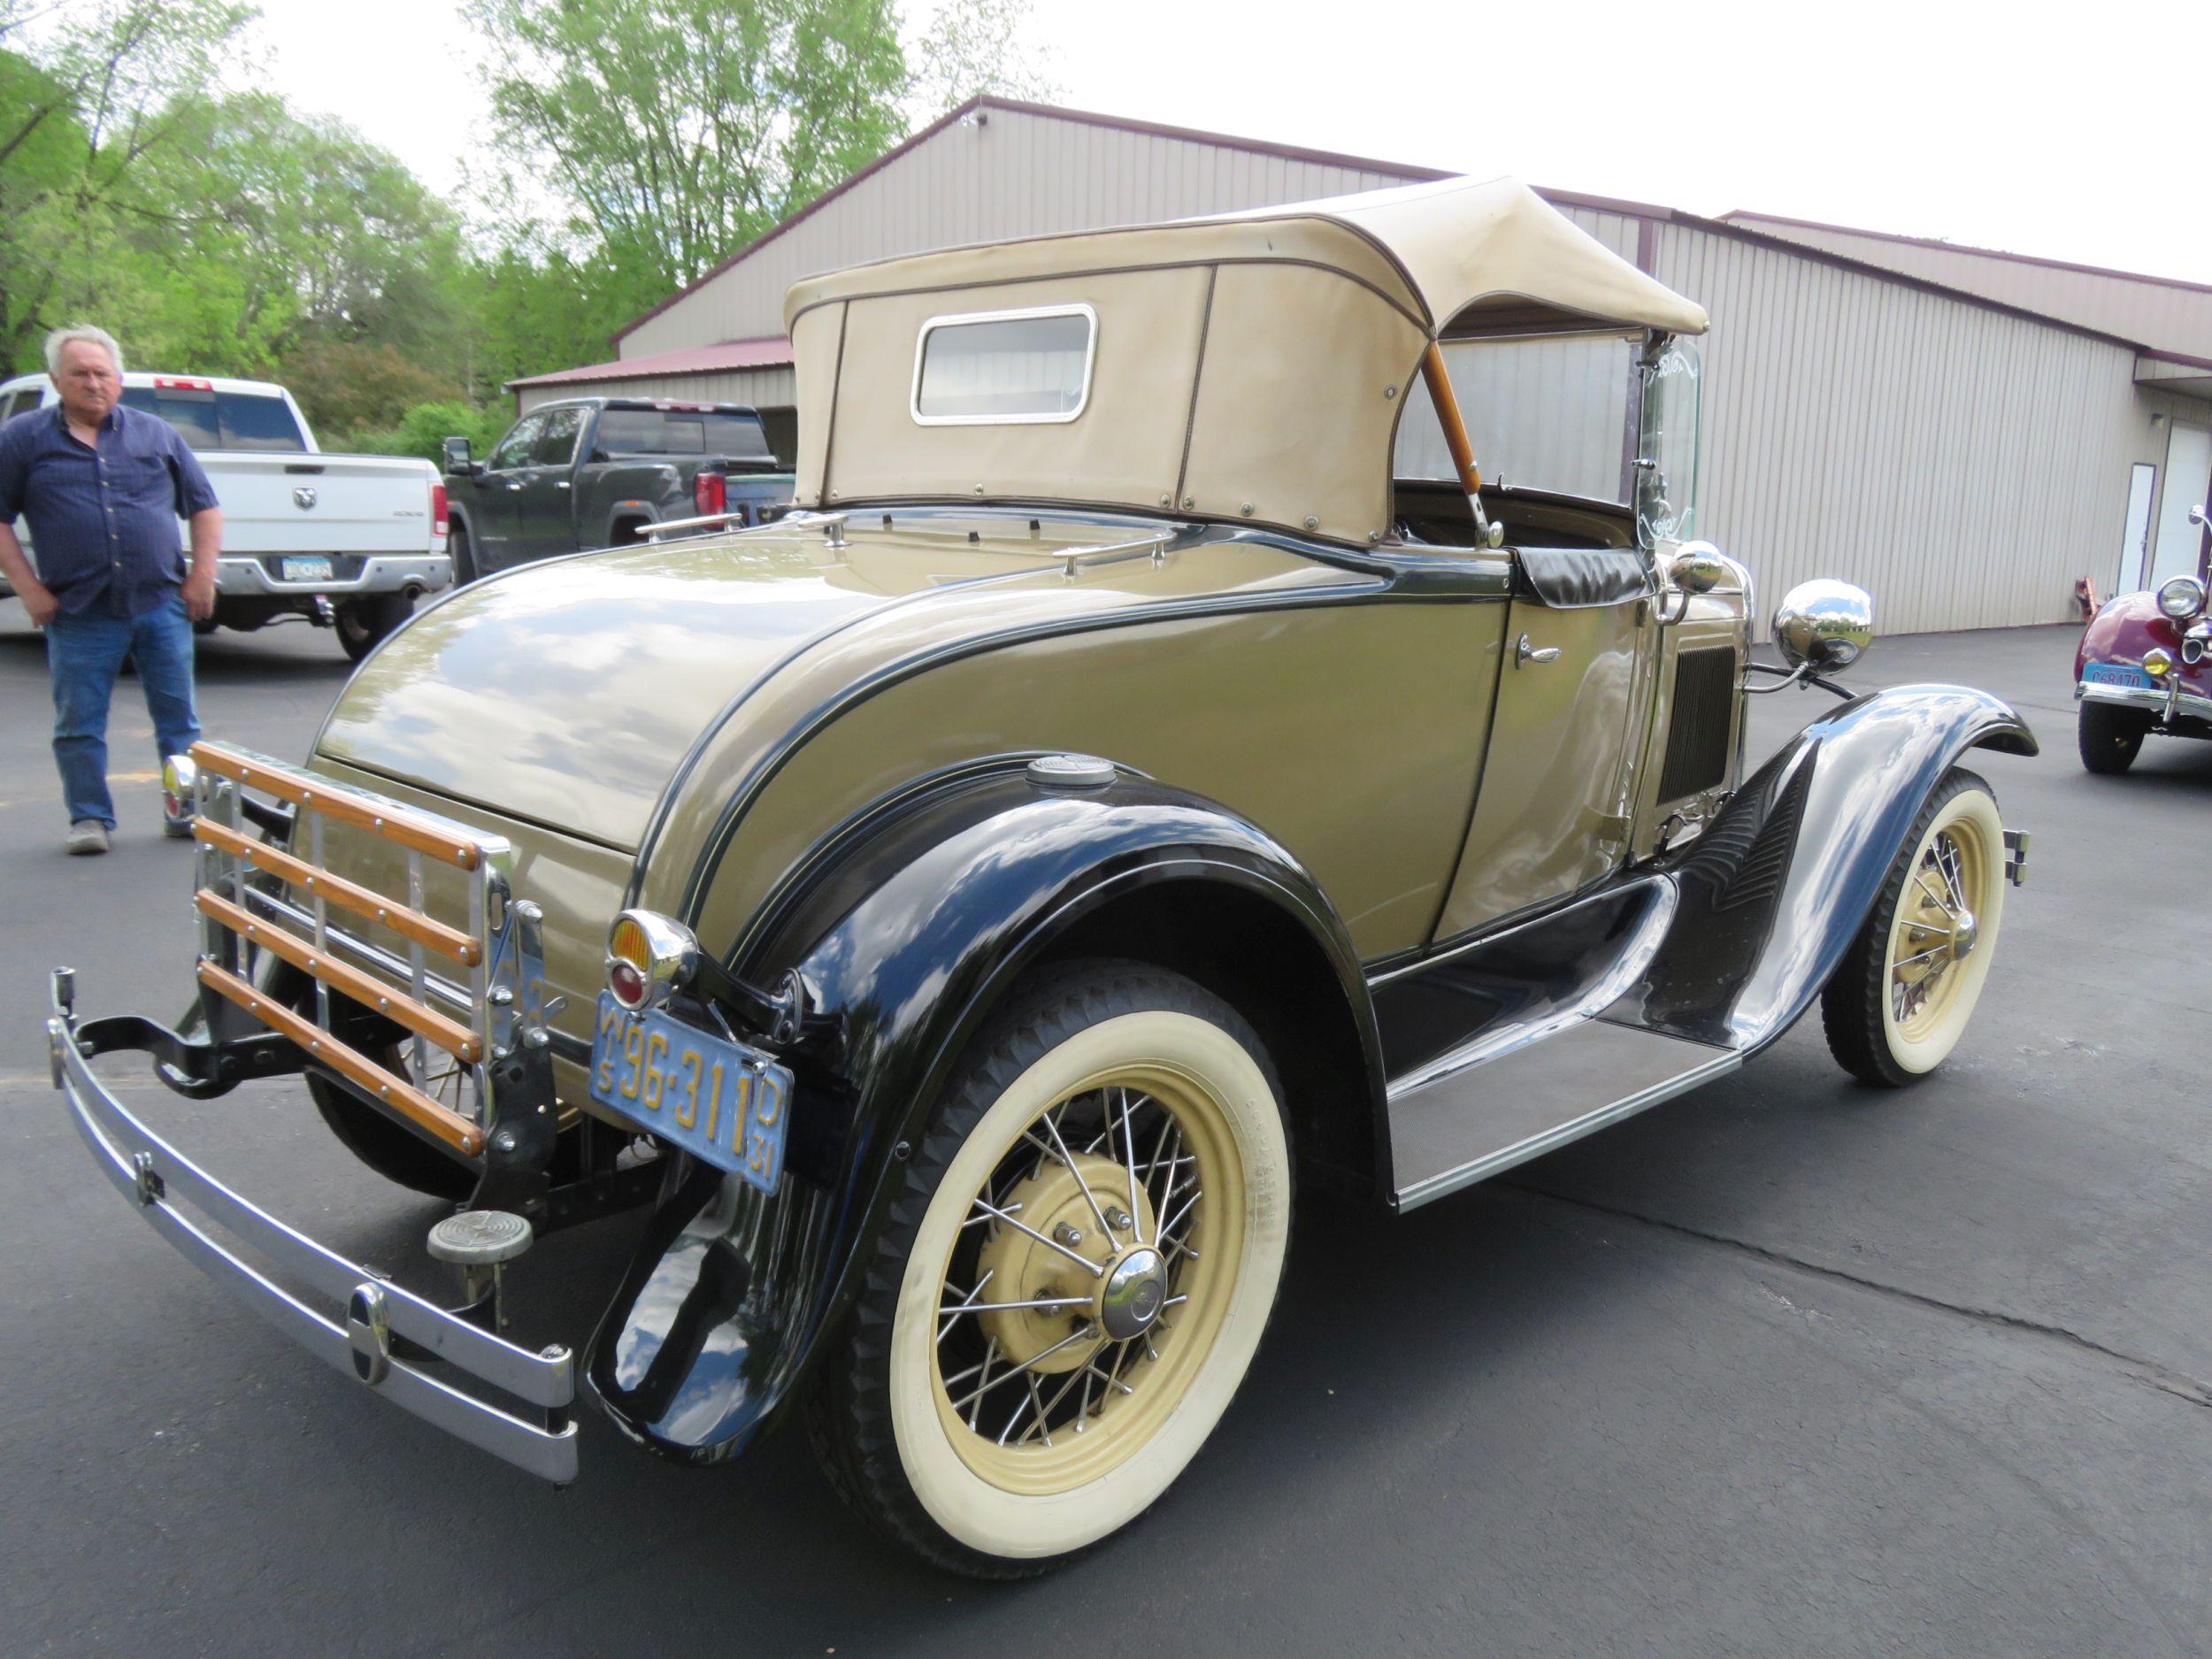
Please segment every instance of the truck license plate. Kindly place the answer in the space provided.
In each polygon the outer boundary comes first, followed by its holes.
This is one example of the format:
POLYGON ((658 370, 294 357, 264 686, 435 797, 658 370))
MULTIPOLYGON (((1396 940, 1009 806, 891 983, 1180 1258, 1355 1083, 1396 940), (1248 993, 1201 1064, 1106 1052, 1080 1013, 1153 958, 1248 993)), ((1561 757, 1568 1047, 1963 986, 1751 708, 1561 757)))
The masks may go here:
POLYGON ((326 557, 287 557, 281 560, 282 580, 291 582, 319 581, 326 582, 332 580, 334 572, 332 561, 326 557))
POLYGON ((2083 676, 2085 683, 2141 689, 2154 689, 2154 682, 2143 669, 2131 665, 2116 664, 2091 663, 2084 664, 2083 676))
POLYGON ((748 1046, 690 1025, 659 1010, 634 1014, 604 991, 600 995, 590 1072, 590 1094, 595 1102, 704 1162, 738 1175, 765 1194, 774 1194, 780 1181, 792 1071, 748 1046))

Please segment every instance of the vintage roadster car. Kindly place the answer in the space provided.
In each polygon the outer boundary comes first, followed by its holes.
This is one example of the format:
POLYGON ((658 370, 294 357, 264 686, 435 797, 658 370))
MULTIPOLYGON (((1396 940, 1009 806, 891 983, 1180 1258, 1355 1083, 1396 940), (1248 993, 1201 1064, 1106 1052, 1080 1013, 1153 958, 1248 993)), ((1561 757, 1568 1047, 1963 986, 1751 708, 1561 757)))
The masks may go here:
POLYGON ((2124 773, 2134 761, 2147 734, 2212 739, 2212 615, 2208 615, 2208 581, 2212 580, 2212 541, 2204 504, 2192 508, 2188 521, 2200 528, 2200 565, 2197 573, 2175 575, 2154 591, 2119 595, 2098 610, 2085 629, 2075 660, 2078 749, 2084 766, 2093 773, 2124 773))
POLYGON ((1738 1068, 1818 1002, 1836 1056, 1870 1084, 1904 1084, 1945 1059, 1980 994, 2023 844, 1962 759, 1975 748, 2033 754, 2023 719, 1979 690, 1924 685, 1844 699, 1741 778, 1746 690, 1826 681, 1870 637, 1866 596, 1823 582, 1784 601, 1776 631, 1793 665, 1748 685, 1751 577, 1690 532, 1700 309, 1609 251, 1518 183, 1455 181, 1238 215, 918 255, 799 282, 787 300, 800 388, 799 514, 750 531, 578 555, 489 578, 424 611, 357 672, 299 765, 209 743, 170 772, 199 840, 197 1006, 176 1030, 135 1016, 79 1020, 73 976, 56 974, 54 1074, 102 1169, 172 1240, 369 1390, 539 1475, 573 1476, 578 1382, 631 1440, 687 1463, 727 1461, 779 1420, 803 1419, 834 1484, 882 1532, 949 1569, 1013 1576, 1094 1544, 1147 1509, 1194 1456, 1240 1385, 1277 1301, 1299 1190, 1335 1189, 1411 1210, 1738 1068), (318 1244, 196 1164, 96 1075, 95 1056, 132 1049, 191 1097, 289 1072, 346 1145, 392 1180, 459 1204, 429 1235, 464 1281, 451 1308, 318 1244), (1479 473, 1445 350, 1618 366, 1593 432, 1632 487, 1616 502, 1504 486, 1479 473), (634 1256, 578 1361, 504 1336, 499 1276, 536 1234, 637 1206, 634 1256), (1440 439, 1448 477, 1396 475, 1402 423, 1440 439))

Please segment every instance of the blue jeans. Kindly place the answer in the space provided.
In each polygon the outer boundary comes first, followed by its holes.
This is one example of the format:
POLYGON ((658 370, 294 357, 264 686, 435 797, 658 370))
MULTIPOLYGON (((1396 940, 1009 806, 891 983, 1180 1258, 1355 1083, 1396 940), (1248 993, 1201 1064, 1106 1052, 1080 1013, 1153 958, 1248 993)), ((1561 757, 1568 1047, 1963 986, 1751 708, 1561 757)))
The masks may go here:
POLYGON ((112 688, 127 655, 134 658, 155 732, 157 759, 185 752, 200 735, 193 696, 194 633, 183 599, 173 595, 148 614, 133 619, 99 614, 55 616, 44 628, 56 714, 52 745, 62 780, 69 820, 95 819, 113 830, 116 821, 107 782, 106 726, 112 688))

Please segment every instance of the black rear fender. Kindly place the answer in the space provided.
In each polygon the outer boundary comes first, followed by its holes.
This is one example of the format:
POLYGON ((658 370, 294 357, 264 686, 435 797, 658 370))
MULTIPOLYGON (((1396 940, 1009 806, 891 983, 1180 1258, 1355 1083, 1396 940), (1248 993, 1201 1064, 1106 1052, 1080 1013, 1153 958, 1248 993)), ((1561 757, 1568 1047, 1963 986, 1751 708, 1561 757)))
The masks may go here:
POLYGON ((1271 1046, 1297 1134, 1316 1166, 1387 1188, 1386 1155, 1378 1150, 1381 1074, 1371 1007, 1349 935, 1313 879, 1279 842, 1218 804, 1126 773, 1096 789, 1041 788, 1018 758, 974 769, 887 803, 825 842, 771 900, 730 964, 754 983, 777 983, 795 969, 807 989, 810 1040, 793 1056, 798 1082, 783 1189, 772 1200, 710 1170, 696 1173, 662 1206, 593 1344, 589 1381, 626 1430, 665 1454, 697 1463, 733 1455, 786 1401, 857 1290, 857 1273, 885 1220, 903 1149, 918 1142, 964 1051, 998 1008, 1044 964, 1091 956, 1136 958, 1186 973, 1242 1009, 1271 1046))

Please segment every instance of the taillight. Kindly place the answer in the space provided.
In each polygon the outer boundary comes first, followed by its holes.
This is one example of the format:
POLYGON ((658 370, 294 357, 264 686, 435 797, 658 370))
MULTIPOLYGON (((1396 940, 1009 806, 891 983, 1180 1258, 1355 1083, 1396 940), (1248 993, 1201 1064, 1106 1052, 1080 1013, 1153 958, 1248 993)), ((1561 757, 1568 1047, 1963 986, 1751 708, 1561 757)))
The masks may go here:
POLYGON ((696 937, 681 924, 658 913, 641 909, 620 911, 610 930, 606 961, 608 989, 623 1007, 635 1011, 661 1005, 672 993, 688 984, 696 968, 698 951, 696 937))
POLYGON ((697 513, 702 516, 723 514, 726 510, 727 497, 726 475, 718 472, 702 471, 695 477, 695 506, 697 513))
POLYGON ((433 535, 443 537, 449 534, 449 511, 447 488, 442 482, 434 482, 431 486, 430 514, 433 535))
POLYGON ((177 389, 204 391, 213 391, 212 380, 195 377, 155 376, 151 382, 156 389, 177 389))

